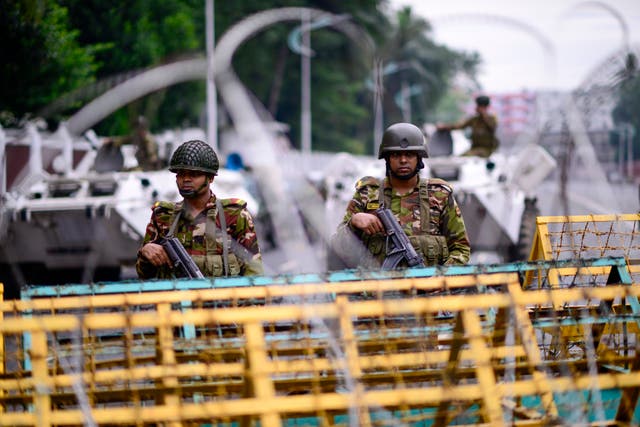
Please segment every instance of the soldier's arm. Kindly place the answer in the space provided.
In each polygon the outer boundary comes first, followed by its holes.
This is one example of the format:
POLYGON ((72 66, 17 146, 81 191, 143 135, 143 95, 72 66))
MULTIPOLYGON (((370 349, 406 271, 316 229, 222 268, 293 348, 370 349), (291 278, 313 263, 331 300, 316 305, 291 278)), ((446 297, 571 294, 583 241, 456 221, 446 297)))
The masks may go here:
POLYGON ((252 216, 246 208, 246 202, 239 199, 232 199, 231 207, 227 211, 226 219, 229 227, 232 231, 232 236, 240 245, 242 252, 236 254, 241 264, 241 275, 246 276, 264 274, 264 268, 258 240, 252 216))
POLYGON ((153 215, 152 215, 151 219, 147 226, 143 242, 137 254, 136 271, 139 279, 149 279, 157 277, 158 269, 144 254, 143 248, 157 238, 158 232, 153 215))
POLYGON ((446 229, 444 234, 446 238, 449 251, 449 256, 444 265, 460 265, 469 263, 470 253, 470 245, 464 221, 458 205, 453 196, 453 193, 449 193, 448 200, 444 214, 444 222, 446 229))
POLYGON ((497 124, 497 120, 495 116, 488 113, 483 113, 479 115, 479 116, 481 120, 486 127, 490 132, 494 132, 496 130, 497 124))
POLYGON ((472 116, 465 119, 455 123, 439 125, 437 126, 438 130, 457 130, 466 128, 470 126, 471 126, 474 116, 472 116))
POLYGON ((356 183, 354 195, 347 206, 345 214, 341 223, 338 227, 338 233, 341 230, 350 230, 360 237, 366 230, 373 232, 382 230, 382 225, 377 217, 373 213, 379 206, 379 200, 371 201, 372 193, 378 193, 380 184, 378 178, 367 176, 362 178, 356 183), (371 202, 378 203, 374 206, 367 206, 371 202))
MULTIPOLYGON (((157 256, 161 257, 163 255, 158 255, 155 249, 148 249, 142 250, 148 245, 158 240, 165 232, 158 222, 158 216, 167 217, 170 215, 168 210, 170 206, 163 202, 158 202, 152 208, 152 212, 150 220, 146 228, 145 234, 143 241, 137 254, 136 267, 136 271, 140 279, 149 279, 158 277, 159 268, 148 258, 149 254, 148 250, 152 250, 157 256)), ((158 263, 163 264, 159 260, 158 263)))

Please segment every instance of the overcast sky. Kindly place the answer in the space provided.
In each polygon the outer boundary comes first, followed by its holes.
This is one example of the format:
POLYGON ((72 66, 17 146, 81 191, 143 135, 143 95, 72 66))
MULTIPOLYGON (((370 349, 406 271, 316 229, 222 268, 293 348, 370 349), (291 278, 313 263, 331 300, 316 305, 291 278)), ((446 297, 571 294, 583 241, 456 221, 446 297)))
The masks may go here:
POLYGON ((489 92, 509 92, 527 89, 571 89, 579 85, 595 67, 613 52, 622 48, 624 41, 624 24, 628 29, 629 41, 632 47, 640 45, 640 0, 574 1, 553 0, 389 0, 393 10, 409 4, 415 13, 433 23, 435 40, 456 49, 477 50, 482 56, 484 61, 478 77, 484 89, 489 92))

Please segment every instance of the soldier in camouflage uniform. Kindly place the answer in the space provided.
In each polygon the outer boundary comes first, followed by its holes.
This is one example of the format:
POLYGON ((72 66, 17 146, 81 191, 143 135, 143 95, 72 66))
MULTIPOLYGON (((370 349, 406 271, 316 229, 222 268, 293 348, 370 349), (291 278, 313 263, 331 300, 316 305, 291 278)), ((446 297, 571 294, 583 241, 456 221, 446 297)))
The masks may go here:
POLYGON ((466 152, 461 155, 465 156, 472 156, 489 157, 498 147, 499 141, 496 136, 497 120, 496 116, 488 112, 490 101, 489 97, 483 95, 476 98, 476 114, 458 123, 454 124, 437 126, 437 130, 449 130, 471 128, 471 148, 466 152))
POLYGON ((205 276, 223 276, 254 275, 263 274, 263 264, 252 217, 246 208, 246 202, 238 198, 218 199, 209 188, 219 168, 219 161, 213 149, 203 141, 193 140, 184 143, 178 147, 171 158, 169 169, 176 174, 176 183, 184 201, 176 203, 166 202, 158 202, 153 206, 151 219, 147 227, 143 243, 139 251, 136 266, 138 276, 143 279, 158 278, 170 278, 175 276, 167 254, 158 242, 160 238, 167 236, 177 237, 205 276))
POLYGON ((135 128, 131 134, 123 137, 108 138, 104 143, 106 147, 117 147, 118 151, 124 145, 133 145, 136 147, 135 154, 138 165, 136 169, 140 169, 146 171, 157 170, 161 168, 161 161, 158 152, 158 145, 154 137, 149 131, 148 122, 143 116, 139 116, 135 124, 135 128))
POLYGON ((131 138, 132 142, 136 147, 136 151, 135 156, 139 166, 143 170, 158 170, 161 166, 158 154, 158 146, 153 135, 149 132, 147 120, 144 117, 140 116, 137 121, 135 130, 131 138))
POLYGON ((415 249, 423 258, 425 265, 456 265, 468 263, 470 254, 470 246, 463 219, 449 184, 441 179, 427 179, 419 177, 419 172, 424 166, 422 159, 428 157, 424 136, 419 128, 409 123, 398 123, 391 126, 385 131, 380 145, 378 158, 386 161, 386 177, 381 180, 370 175, 357 181, 355 194, 349 203, 344 217, 332 239, 332 249, 348 268, 362 266, 370 268, 381 265, 386 255, 386 240, 384 227, 374 211, 382 205, 391 210, 415 249))

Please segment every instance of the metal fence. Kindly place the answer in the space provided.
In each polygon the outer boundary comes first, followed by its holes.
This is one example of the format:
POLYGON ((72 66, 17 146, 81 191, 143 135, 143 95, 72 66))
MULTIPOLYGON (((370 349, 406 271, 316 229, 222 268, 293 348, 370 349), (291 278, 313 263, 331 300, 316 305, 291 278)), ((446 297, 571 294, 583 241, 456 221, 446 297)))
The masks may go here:
MULTIPOLYGON (((640 288, 627 283, 609 281, 607 286, 523 290, 519 272, 495 272, 479 274, 219 288, 215 289, 37 298, 2 302, 3 319, 0 328, 4 342, 4 372, 0 381, 1 425, 373 425, 518 424, 632 422, 640 388, 637 299, 640 288)), ((556 265, 537 263, 534 267, 544 270, 556 265)), ((617 260, 611 260, 611 271, 618 270, 617 260)))

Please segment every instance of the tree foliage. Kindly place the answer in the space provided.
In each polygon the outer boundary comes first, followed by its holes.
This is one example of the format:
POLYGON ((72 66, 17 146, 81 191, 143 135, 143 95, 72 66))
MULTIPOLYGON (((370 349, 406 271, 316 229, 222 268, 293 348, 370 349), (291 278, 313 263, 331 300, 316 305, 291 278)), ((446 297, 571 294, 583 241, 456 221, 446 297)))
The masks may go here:
POLYGON ((0 70, 0 108, 5 124, 11 124, 29 114, 33 115, 38 109, 67 92, 92 81, 98 67, 93 56, 100 50, 100 45, 82 45, 78 40, 79 30, 70 26, 66 8, 54 1, 18 0, 5 0, 0 3, 0 56, 4 62, 0 70))
MULTIPOLYGON (((24 76, 19 87, 12 86, 3 78, 0 109, 22 115, 39 111, 64 94, 75 90, 83 95, 84 103, 98 96, 110 83, 87 85, 92 82, 118 82, 117 76, 187 57, 205 54, 205 2, 200 0, 46 0, 13 1, 2 10, 3 29, 7 34, 2 43, 2 50, 17 49, 18 54, 10 59, 6 77, 17 75, 24 76), (36 62, 40 67, 29 67, 36 62)), ((402 119, 402 111, 395 101, 400 90, 408 85, 420 86, 422 92, 410 98, 413 121, 418 123, 428 118, 455 73, 462 70, 474 72, 478 58, 450 50, 433 42, 428 21, 414 15, 409 7, 389 14, 385 0, 292 0, 277 2, 270 0, 238 0, 231 2, 218 0, 215 4, 215 29, 217 40, 233 25, 251 14, 274 7, 291 6, 313 7, 337 14, 349 14, 351 20, 367 32, 377 47, 376 54, 384 64, 402 64, 401 70, 384 77, 384 111, 385 125, 402 119)), ((372 78, 373 58, 367 56, 361 47, 334 28, 327 27, 311 31, 311 46, 315 53, 311 61, 313 148, 325 150, 370 153, 373 146, 373 93, 366 83, 372 78)), ((294 146, 299 146, 300 124, 300 58, 287 44, 288 35, 299 22, 274 25, 246 41, 234 55, 233 67, 243 83, 269 111, 275 119, 290 126, 290 138, 294 146)), ((138 115, 146 116, 154 131, 187 125, 203 126, 206 97, 204 80, 166 88, 136 101, 102 121, 95 129, 100 134, 128 133, 138 115)), ((78 95, 56 112, 61 118, 79 108, 81 96, 78 95)))
POLYGON ((640 73, 636 72, 634 76, 630 77, 621 83, 619 87, 619 99, 612 113, 614 121, 617 125, 630 125, 633 132, 633 159, 640 158, 640 73))
POLYGON ((395 13, 388 25, 387 35, 381 46, 380 55, 386 65, 385 70, 393 70, 384 76, 384 90, 385 96, 384 109, 386 125, 399 121, 413 121, 419 123, 427 121, 432 117, 439 100, 443 97, 456 73, 463 72, 471 75, 475 74, 479 59, 476 55, 453 51, 443 46, 437 45, 431 38, 431 25, 424 19, 415 15, 410 7, 404 7, 395 13), (411 113, 411 117, 403 117, 403 104, 411 113))

